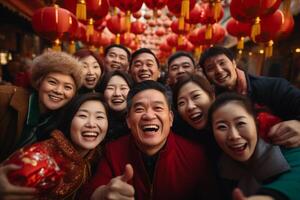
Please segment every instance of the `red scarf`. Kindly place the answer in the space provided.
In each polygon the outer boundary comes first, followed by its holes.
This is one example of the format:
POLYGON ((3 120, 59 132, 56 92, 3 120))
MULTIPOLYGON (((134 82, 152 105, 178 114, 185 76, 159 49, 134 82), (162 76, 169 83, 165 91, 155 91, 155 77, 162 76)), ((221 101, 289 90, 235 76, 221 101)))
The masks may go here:
POLYGON ((236 67, 237 80, 236 85, 236 89, 235 87, 236 92, 240 94, 245 95, 247 94, 247 82, 245 74, 245 72, 237 68, 236 67))

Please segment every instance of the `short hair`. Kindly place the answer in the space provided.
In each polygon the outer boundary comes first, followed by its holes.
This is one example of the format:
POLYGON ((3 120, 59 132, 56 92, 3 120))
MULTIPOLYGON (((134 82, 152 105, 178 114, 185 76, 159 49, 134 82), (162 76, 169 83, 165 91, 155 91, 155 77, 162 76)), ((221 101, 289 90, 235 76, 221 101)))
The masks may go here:
POLYGON ((235 57, 233 53, 230 49, 224 47, 218 46, 214 46, 205 50, 201 55, 199 62, 200 67, 202 67, 204 72, 205 72, 204 65, 205 61, 211 57, 223 54, 227 57, 228 57, 228 59, 232 61, 236 58, 235 57))
POLYGON ((61 73, 66 75, 70 75, 73 79, 76 85, 77 90, 81 87, 82 83, 83 76, 81 71, 82 69, 82 64, 78 59, 71 55, 64 52, 48 51, 36 57, 33 61, 32 73, 31 80, 32 86, 37 90, 41 82, 45 76, 49 73, 56 73, 54 72, 61 73))
POLYGON ((173 93, 173 104, 176 110, 177 108, 177 97, 178 99, 180 89, 187 83, 192 82, 194 83, 204 90, 209 96, 213 101, 214 97, 214 89, 206 78, 197 74, 189 74, 185 75, 176 82, 172 89, 173 93))
POLYGON ((133 63, 133 60, 139 55, 143 53, 147 53, 153 55, 153 57, 154 57, 158 67, 160 70, 160 65, 157 57, 156 56, 150 49, 146 48, 141 48, 137 50, 131 55, 131 58, 129 67, 130 69, 133 63))
POLYGON ((117 44, 112 44, 108 46, 107 46, 104 51, 104 56, 106 57, 110 50, 110 49, 115 48, 119 48, 125 51, 127 55, 128 63, 130 60, 130 58, 131 54, 129 50, 125 46, 117 44))
POLYGON ((113 76, 119 76, 123 78, 129 87, 130 88, 132 88, 134 83, 130 75, 126 72, 118 70, 114 70, 116 71, 112 71, 105 74, 98 88, 96 88, 96 91, 98 91, 102 93, 104 93, 105 90, 109 81, 110 81, 113 76))
POLYGON ((103 75, 104 71, 104 65, 103 61, 99 55, 95 52, 91 50, 87 49, 79 49, 79 50, 75 52, 74 56, 78 58, 80 59, 78 60, 80 60, 86 57, 90 56, 94 57, 100 66, 102 73, 103 75))
POLYGON ((192 56, 189 52, 183 51, 178 51, 176 52, 169 57, 167 63, 168 67, 168 71, 169 71, 169 67, 172 62, 176 59, 180 57, 186 57, 190 58, 190 59, 192 62, 195 68, 195 62, 192 56))
POLYGON ((83 93, 85 94, 80 94, 74 97, 71 101, 64 109, 63 115, 64 115, 61 121, 58 125, 58 129, 62 131, 67 138, 70 139, 70 130, 72 121, 79 108, 80 108, 83 103, 93 100, 98 101, 104 106, 106 113, 107 116, 108 114, 108 107, 102 94, 100 93, 83 93))
POLYGON ((127 97, 127 112, 129 112, 131 108, 132 104, 132 101, 133 97, 139 93, 149 89, 153 89, 158 91, 162 93, 166 100, 168 106, 171 111, 171 100, 167 93, 168 92, 166 87, 162 84, 156 81, 151 80, 147 80, 139 83, 136 83, 132 89, 130 89, 130 90, 127 97))
POLYGON ((253 104, 249 97, 233 92, 225 92, 221 94, 216 98, 216 99, 209 109, 208 114, 208 123, 211 128, 212 128, 212 115, 221 107, 230 102, 235 102, 242 106, 254 119, 256 123, 256 112, 253 104))

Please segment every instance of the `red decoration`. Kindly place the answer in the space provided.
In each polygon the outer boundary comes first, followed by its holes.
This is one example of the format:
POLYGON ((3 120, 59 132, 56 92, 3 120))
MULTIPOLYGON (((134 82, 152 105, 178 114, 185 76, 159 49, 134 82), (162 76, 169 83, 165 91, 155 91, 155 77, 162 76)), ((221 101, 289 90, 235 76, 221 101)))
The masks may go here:
POLYGON ((144 0, 144 2, 149 9, 156 10, 164 8, 164 7, 167 3, 168 0, 144 0))
POLYGON ((249 33, 251 29, 251 24, 247 23, 243 23, 238 21, 233 18, 231 18, 230 20, 229 18, 226 28, 227 30, 230 35, 240 38, 240 37, 244 37, 248 36, 249 33))
POLYGON ((32 25, 34 30, 41 36, 52 41, 56 40, 57 39, 64 39, 69 37, 71 33, 76 31, 78 26, 78 22, 76 18, 72 13, 65 9, 55 6, 53 7, 45 7, 37 10, 32 17, 32 25))
POLYGON ((146 28, 146 24, 143 23, 139 21, 134 21, 136 22, 132 22, 131 25, 131 32, 135 34, 143 34, 145 32, 146 28))
POLYGON ((194 7, 190 12, 190 14, 189 19, 186 19, 186 23, 187 22, 191 24, 197 24, 202 22, 203 20, 204 14, 204 10, 197 2, 197 5, 196 3, 194 7))
POLYGON ((125 21, 125 17, 122 17, 119 13, 118 15, 112 16, 108 18, 107 23, 107 27, 109 30, 111 32, 115 34, 121 34, 126 32, 125 21))
POLYGON ((289 15, 284 17, 284 22, 281 27, 276 34, 276 38, 279 39, 284 39, 288 37, 292 31, 293 31, 294 27, 295 24, 294 19, 292 15, 289 15))
POLYGON ((237 20, 241 21, 242 22, 250 22, 257 17, 260 17, 268 15, 273 13, 279 8, 281 1, 282 0, 231 0, 230 7, 231 16, 237 20))
POLYGON ((158 30, 155 31, 155 34, 159 37, 163 36, 166 32, 165 29, 166 28, 160 27, 156 29, 158 30))
POLYGON ((61 170, 54 158, 50 157, 47 152, 42 145, 36 144, 31 146, 25 147, 11 155, 10 158, 3 163, 4 165, 9 164, 15 164, 22 167, 21 169, 13 171, 8 174, 8 178, 11 183, 15 185, 30 187, 34 187, 40 191, 38 192, 46 192, 50 189, 58 185, 64 173, 61 170))
POLYGON ((184 25, 184 29, 182 30, 179 29, 179 21, 180 20, 176 19, 171 23, 171 29, 174 33, 179 34, 184 34, 188 33, 189 29, 189 24, 185 23, 184 25))
MULTIPOLYGON (((183 0, 168 0, 167 5, 168 8, 170 12, 172 12, 174 15, 179 16, 183 13, 181 13, 182 9, 181 11, 182 7, 182 4, 183 0)), ((197 0, 189 0, 189 10, 192 10, 194 8, 196 1, 197 0)))
POLYGON ((140 11, 133 13, 133 17, 137 19, 138 19, 142 16, 142 12, 140 11))
POLYGON ((224 15, 224 12, 223 7, 221 7, 220 14, 218 17, 219 18, 215 18, 214 8, 212 4, 208 3, 205 3, 200 6, 202 7, 204 12, 203 17, 201 20, 201 23, 204 24, 212 24, 216 23, 220 21, 224 15))

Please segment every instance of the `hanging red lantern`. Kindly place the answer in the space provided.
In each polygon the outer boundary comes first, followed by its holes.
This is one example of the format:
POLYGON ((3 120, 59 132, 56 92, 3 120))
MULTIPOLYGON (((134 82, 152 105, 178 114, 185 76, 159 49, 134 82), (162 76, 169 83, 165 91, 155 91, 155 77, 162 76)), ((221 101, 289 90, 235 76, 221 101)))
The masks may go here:
POLYGON ((150 12, 146 12, 143 17, 145 17, 143 18, 147 20, 151 19, 151 13, 150 12))
POLYGON ((120 38, 120 43, 126 46, 128 46, 131 42, 132 41, 134 40, 135 36, 133 33, 125 32, 127 33, 122 34, 120 38))
POLYGON ((233 36, 238 38, 238 42, 237 47, 239 49, 243 49, 244 47, 244 37, 248 36, 249 33, 251 29, 251 24, 249 23, 243 23, 238 21, 233 18, 231 18, 230 20, 229 18, 226 28, 228 33, 233 36))
POLYGON ((69 40, 78 40, 84 42, 86 41, 86 31, 87 29, 85 25, 80 22, 78 22, 78 27, 75 32, 75 33, 71 39, 69 40))
POLYGON ((171 45, 170 47, 166 41, 164 42, 159 45, 159 49, 164 52, 171 52, 172 48, 171 45))
POLYGON ((51 41, 56 41, 56 43, 54 47, 57 50, 61 49, 60 48, 60 39, 65 39, 69 37, 71 32, 73 32, 72 33, 76 31, 78 26, 78 22, 76 18, 72 13, 65 9, 57 7, 56 5, 52 7, 46 7, 39 9, 33 14, 32 19, 32 25, 34 30, 41 36, 51 41))
POLYGON ((189 14, 191 9, 192 10, 194 8, 196 1, 197 0, 168 0, 167 5, 169 11, 176 15, 178 18, 179 16, 179 28, 180 30, 184 29, 184 21, 189 19, 189 14))
POLYGON ((126 18, 125 25, 127 29, 127 31, 130 31, 130 21, 131 13, 135 13, 135 12, 139 11, 142 6, 143 2, 143 0, 119 0, 118 4, 118 8, 126 14, 126 18))
POLYGON ((163 36, 166 32, 165 29, 166 28, 160 27, 156 29, 155 34, 159 37, 163 36))
POLYGON ((276 39, 278 39, 278 40, 287 38, 292 32, 294 28, 294 22, 295 24, 294 20, 293 15, 288 15, 284 17, 284 22, 281 27, 276 34, 276 39))
POLYGON ((167 0, 144 0, 144 2, 149 9, 153 10, 155 19, 157 16, 158 18, 158 14, 157 14, 159 10, 165 8, 163 7, 167 4, 167 0))
POLYGON ((133 17, 136 19, 138 19, 142 16, 142 12, 140 11, 133 13, 133 17))
POLYGON ((197 24, 202 22, 204 15, 204 10, 197 2, 194 7, 190 12, 190 16, 189 19, 186 19, 186 23, 187 22, 190 24, 197 24))
POLYGON ((177 34, 187 34, 189 31, 189 26, 186 22, 185 25, 185 26, 183 30, 180 30, 179 27, 179 21, 180 20, 176 19, 171 23, 171 27, 170 25, 172 31, 177 34))
POLYGON ((119 14, 118 15, 110 16, 107 21, 107 28, 108 28, 110 32, 114 33, 116 36, 116 44, 120 44, 120 34, 122 34, 126 32, 125 20, 126 19, 119 14))
POLYGON ((261 32, 259 35, 255 36, 254 41, 256 42, 268 44, 266 46, 265 52, 265 56, 267 57, 271 57, 273 53, 273 45, 275 38, 276 40, 276 35, 284 23, 284 17, 282 11, 278 10, 276 12, 270 15, 263 17, 261 21, 261 32))
POLYGON ((208 39, 205 37, 206 33, 206 27, 203 27, 199 29, 198 34, 198 40, 200 40, 202 45, 210 45, 215 44, 220 42, 224 39, 225 35, 225 29, 219 24, 217 23, 212 25, 212 35, 211 39, 208 39))
POLYGON ((143 34, 145 31, 147 26, 145 26, 147 25, 139 21, 134 21, 136 22, 132 22, 131 25, 131 32, 138 35, 141 34, 143 34))

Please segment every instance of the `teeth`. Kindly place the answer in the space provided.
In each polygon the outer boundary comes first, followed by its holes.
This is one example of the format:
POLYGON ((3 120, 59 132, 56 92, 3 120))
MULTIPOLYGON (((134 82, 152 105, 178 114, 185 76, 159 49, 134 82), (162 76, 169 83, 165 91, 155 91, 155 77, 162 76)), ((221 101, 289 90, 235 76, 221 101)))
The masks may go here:
POLYGON ((120 65, 113 64, 112 63, 111 68, 117 69, 120 69, 122 67, 120 65))
POLYGON ((93 137, 97 137, 98 135, 98 133, 94 132, 84 132, 83 131, 82 136, 93 137))
POLYGON ((95 81, 97 79, 94 77, 88 77, 84 80, 89 81, 95 81))
POLYGON ((146 79, 152 77, 148 74, 141 74, 140 73, 139 78, 144 79, 146 79))
POLYGON ((112 99, 112 103, 123 103, 125 101, 122 99, 112 99))
POLYGON ((49 98, 53 100, 54 101, 60 101, 62 99, 60 97, 52 96, 54 95, 49 95, 49 98))
POLYGON ((145 131, 156 131, 154 132, 158 131, 159 127, 158 125, 146 125, 142 127, 142 130, 145 131))
POLYGON ((201 119, 203 114, 201 113, 196 113, 191 115, 190 114, 190 119, 194 121, 201 119))

